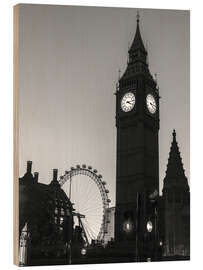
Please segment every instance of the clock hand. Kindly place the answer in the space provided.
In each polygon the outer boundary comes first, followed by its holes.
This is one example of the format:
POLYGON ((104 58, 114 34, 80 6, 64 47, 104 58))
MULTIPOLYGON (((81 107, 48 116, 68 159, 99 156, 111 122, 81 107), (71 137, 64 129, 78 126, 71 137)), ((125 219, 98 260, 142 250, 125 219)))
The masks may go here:
POLYGON ((150 101, 150 105, 155 108, 157 107, 152 103, 150 101))

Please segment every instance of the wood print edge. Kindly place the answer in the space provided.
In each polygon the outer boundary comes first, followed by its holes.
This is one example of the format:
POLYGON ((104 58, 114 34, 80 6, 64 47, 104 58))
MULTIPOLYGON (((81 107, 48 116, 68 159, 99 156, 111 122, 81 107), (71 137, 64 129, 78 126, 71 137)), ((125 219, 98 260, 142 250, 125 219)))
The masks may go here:
POLYGON ((19 188, 18 184, 19 170, 19 154, 18 145, 19 141, 18 110, 18 71, 19 65, 18 67, 19 61, 18 62, 19 54, 19 4, 13 7, 13 36, 14 40, 13 41, 13 66, 13 73, 14 71, 13 78, 14 82, 13 89, 14 93, 13 94, 13 120, 14 118, 13 127, 13 140, 14 145, 13 162, 13 263, 18 266, 19 266, 18 252, 19 252, 19 216, 19 188))

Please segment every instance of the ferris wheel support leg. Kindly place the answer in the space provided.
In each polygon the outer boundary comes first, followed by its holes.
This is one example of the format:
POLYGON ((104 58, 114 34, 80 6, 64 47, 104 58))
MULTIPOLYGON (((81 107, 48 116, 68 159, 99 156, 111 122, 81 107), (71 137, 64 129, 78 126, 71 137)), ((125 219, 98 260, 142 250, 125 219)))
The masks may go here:
POLYGON ((85 230, 82 222, 80 218, 80 216, 78 217, 80 226, 81 226, 84 233, 84 236, 88 245, 89 245, 89 241, 85 230))

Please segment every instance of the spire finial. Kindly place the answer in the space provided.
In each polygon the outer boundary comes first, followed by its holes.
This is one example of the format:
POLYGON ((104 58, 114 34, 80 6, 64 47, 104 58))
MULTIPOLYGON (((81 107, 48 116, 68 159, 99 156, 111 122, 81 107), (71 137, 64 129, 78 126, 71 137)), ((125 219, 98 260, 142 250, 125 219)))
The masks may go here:
POLYGON ((173 139, 176 140, 176 132, 174 128, 173 131, 173 139))
POLYGON ((139 11, 137 11, 137 17, 136 15, 137 19, 137 23, 139 23, 140 18, 139 11))

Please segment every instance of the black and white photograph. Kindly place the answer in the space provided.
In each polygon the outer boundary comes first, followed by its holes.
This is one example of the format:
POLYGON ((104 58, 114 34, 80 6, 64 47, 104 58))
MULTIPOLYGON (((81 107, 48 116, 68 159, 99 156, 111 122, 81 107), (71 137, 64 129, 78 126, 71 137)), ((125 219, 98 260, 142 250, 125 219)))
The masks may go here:
POLYGON ((15 165, 17 169, 16 185, 18 206, 16 239, 17 265, 23 266, 90 264, 139 262, 176 261, 190 260, 190 10, 128 8, 27 4, 19 4, 14 7, 15 38, 16 92, 15 96, 16 112, 15 122, 16 154, 15 165))

